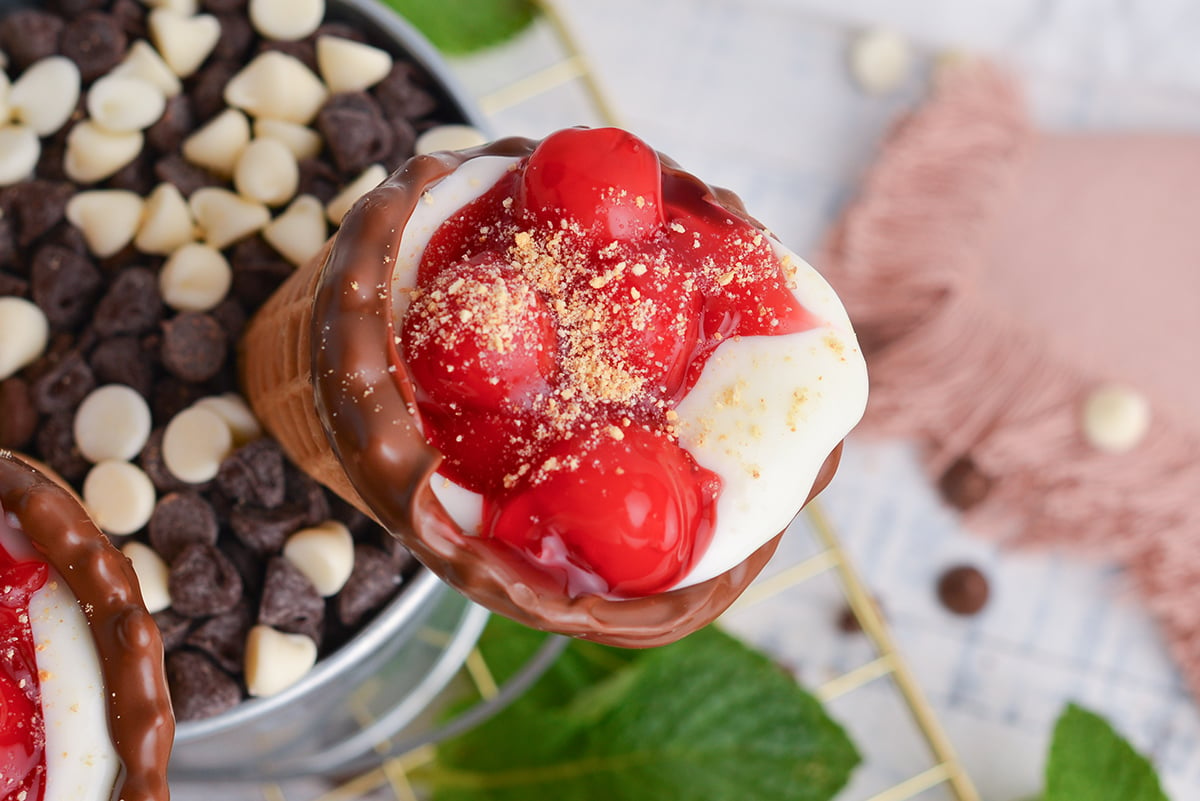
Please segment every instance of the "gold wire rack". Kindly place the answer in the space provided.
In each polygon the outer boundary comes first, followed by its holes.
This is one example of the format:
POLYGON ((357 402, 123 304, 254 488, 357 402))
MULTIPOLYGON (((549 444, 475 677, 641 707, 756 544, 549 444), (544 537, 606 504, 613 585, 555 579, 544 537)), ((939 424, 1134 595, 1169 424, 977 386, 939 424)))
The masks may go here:
MULTIPOLYGON (((818 498, 805 509, 807 527, 818 549, 812 554, 751 586, 730 610, 740 612, 823 575, 834 576, 857 623, 870 642, 874 657, 865 663, 821 683, 812 692, 825 704, 879 681, 888 680, 902 700, 928 748, 934 764, 860 801, 907 801, 941 786, 953 801, 979 801, 979 795, 935 713, 898 648, 874 600, 842 546, 834 526, 818 498)), ((561 50, 550 62, 478 97, 480 107, 489 118, 511 111, 543 95, 571 85, 582 93, 599 122, 617 125, 618 117, 554 0, 539 0, 541 21, 561 50)), ((433 760, 436 746, 426 744, 408 752, 383 759, 379 765, 347 779, 315 796, 304 794, 312 801, 356 801, 360 799, 395 799, 399 801, 421 801, 421 795, 408 778, 411 772, 433 760)), ((495 697, 499 689, 481 653, 476 648, 465 663, 462 675, 484 701, 495 697)), ((279 784, 264 784, 259 787, 263 801, 294 801, 299 798, 279 784)), ((578 119, 562 120, 563 125, 578 123, 578 119)))

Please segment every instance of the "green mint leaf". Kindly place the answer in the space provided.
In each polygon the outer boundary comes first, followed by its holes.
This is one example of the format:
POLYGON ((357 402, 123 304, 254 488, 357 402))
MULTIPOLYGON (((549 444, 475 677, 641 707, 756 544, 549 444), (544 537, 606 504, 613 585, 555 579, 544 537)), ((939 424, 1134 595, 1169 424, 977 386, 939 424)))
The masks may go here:
POLYGON ((436 46, 447 54, 460 55, 471 53, 503 42, 514 36, 530 24, 536 15, 536 6, 533 0, 385 0, 389 5, 421 31, 436 46))
POLYGON ((759 801, 827 801, 844 785, 859 757, 843 730, 826 716, 819 703, 762 654, 711 627, 667 647, 635 653, 575 641, 532 692, 478 728, 439 747, 436 762, 413 775, 431 785, 435 801, 522 801, 553 798, 557 801, 759 801))
POLYGON ((1167 801, 1152 764, 1119 735, 1104 718, 1073 704, 1068 706, 1056 724, 1046 770, 1046 791, 1042 801, 1167 801))

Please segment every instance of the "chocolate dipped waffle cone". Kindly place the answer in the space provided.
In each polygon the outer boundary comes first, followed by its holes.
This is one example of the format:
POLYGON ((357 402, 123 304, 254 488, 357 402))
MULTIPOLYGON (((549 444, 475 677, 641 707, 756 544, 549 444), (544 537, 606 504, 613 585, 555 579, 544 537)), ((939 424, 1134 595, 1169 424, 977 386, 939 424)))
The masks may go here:
MULTIPOLYGON (((358 202, 324 250, 289 279, 250 322, 241 346, 243 388, 258 417, 298 466, 381 523, 437 575, 476 602, 530 626, 625 647, 649 647, 673 641, 711 622, 726 609, 761 571, 777 547, 779 536, 772 538, 735 566, 703 582, 642 597, 621 598, 585 593, 570 597, 556 580, 504 541, 468 534, 452 520, 430 486, 442 457, 420 430, 412 381, 397 354, 391 279, 402 233, 427 187, 448 175, 469 159, 481 156, 525 157, 538 143, 516 137, 458 153, 436 153, 415 158, 358 202)), ((811 487, 796 488, 810 499, 827 484, 837 467, 842 447, 838 443, 827 457, 811 487)), ((731 193, 709 189, 720 202, 748 220, 740 203, 731 193)), ((664 170, 675 170, 674 164, 663 158, 664 170)))
MULTIPOLYGON (((53 639, 74 640, 65 612, 27 614, 35 622, 42 617, 55 628, 37 634, 38 665, 42 683, 40 692, 54 692, 61 719, 46 719, 46 774, 63 771, 64 775, 43 777, 43 790, 57 783, 51 798, 79 797, 84 788, 108 798, 103 788, 92 787, 92 773, 80 780, 73 771, 81 764, 92 770, 105 761, 96 742, 83 730, 84 739, 61 744, 48 738, 85 726, 82 710, 88 699, 53 687, 52 683, 74 682, 91 693, 100 685, 107 716, 107 731, 117 764, 111 797, 134 801, 168 801, 167 769, 175 728, 164 670, 163 647, 158 628, 143 603, 136 576, 130 563, 102 534, 73 495, 51 477, 9 451, 0 451, 0 505, 15 527, 4 521, 3 529, 25 536, 33 551, 29 554, 14 553, 19 567, 42 560, 52 568, 44 590, 56 593, 55 582, 61 579, 86 620, 99 664, 100 680, 87 675, 86 662, 74 656, 54 670, 41 667, 42 654, 53 649, 53 639), (86 671, 74 680, 62 673, 86 671)), ((80 654, 76 644, 69 653, 80 654)))

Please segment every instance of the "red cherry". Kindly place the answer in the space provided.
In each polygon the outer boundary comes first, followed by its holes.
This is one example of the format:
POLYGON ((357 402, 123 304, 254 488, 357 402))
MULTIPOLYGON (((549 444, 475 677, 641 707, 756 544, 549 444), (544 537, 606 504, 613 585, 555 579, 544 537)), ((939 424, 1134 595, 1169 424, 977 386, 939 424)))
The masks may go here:
POLYGON ((551 570, 569 576, 580 569, 599 577, 613 594, 633 597, 666 590, 679 581, 707 546, 714 521, 714 507, 720 484, 718 476, 698 466, 688 453, 664 437, 635 426, 625 429, 621 441, 607 436, 580 451, 579 438, 559 444, 547 453, 568 467, 549 472, 539 483, 529 482, 501 501, 492 518, 492 535, 525 552, 551 570))
POLYGON ((661 229, 663 222, 661 166, 656 152, 645 143, 627 132, 616 128, 583 129, 575 127, 552 134, 542 141, 528 159, 519 196, 520 205, 539 220, 547 221, 557 228, 563 219, 577 223, 587 232, 618 240, 638 239, 661 229))
MULTIPOLYGON (((645 378, 648 400, 673 399, 681 390, 699 344, 702 297, 693 284, 683 276, 650 267, 643 271, 626 270, 600 287, 586 289, 589 307, 611 309, 606 336, 623 351, 623 358, 636 374, 645 378)), ((645 263, 633 255, 628 263, 645 263)))
POLYGON ((39 744, 43 731, 38 708, 13 676, 8 675, 4 667, 0 665, 0 798, 15 798, 19 790, 28 788, 28 780, 32 778, 42 761, 42 749, 39 744))
POLYGON ((428 285, 424 285, 407 312, 401 330, 401 346, 411 377, 426 397, 443 405, 499 410, 513 406, 526 409, 535 395, 545 392, 556 368, 556 336, 553 321, 537 292, 491 254, 483 254, 472 261, 440 271, 428 285))

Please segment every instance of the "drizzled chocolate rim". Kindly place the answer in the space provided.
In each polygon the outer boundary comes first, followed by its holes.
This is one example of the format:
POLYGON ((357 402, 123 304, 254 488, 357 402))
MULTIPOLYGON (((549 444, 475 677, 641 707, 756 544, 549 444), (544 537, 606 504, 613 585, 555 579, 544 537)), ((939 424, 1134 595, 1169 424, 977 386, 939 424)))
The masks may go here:
MULTIPOLYGON (((317 414, 352 486, 376 519, 433 572, 474 601, 532 627, 624 647, 647 647, 670 643, 710 623, 730 605, 761 571, 779 544, 779 534, 726 573, 696 585, 639 598, 615 599, 594 595, 567 597, 550 577, 504 543, 467 534, 453 522, 429 486, 442 456, 427 443, 417 424, 412 381, 398 358, 393 369, 394 340, 392 273, 402 233, 424 191, 470 159, 486 156, 527 157, 539 142, 515 136, 458 153, 442 152, 415 157, 357 203, 336 236, 318 282, 312 317, 312 371, 317 414)), ((694 185, 699 193, 761 229, 732 192, 711 187, 660 154, 664 172, 694 185)), ((841 453, 840 443, 824 462, 808 499, 823 489, 835 472, 841 453)))
POLYGON ((65 579, 86 617, 99 657, 106 694, 108 723, 113 745, 122 767, 113 797, 128 801, 166 801, 170 798, 166 775, 174 734, 174 722, 164 670, 164 651, 158 628, 144 605, 135 574, 128 560, 102 534, 72 495, 58 483, 11 452, 0 450, 0 501, 5 513, 14 514, 34 548, 65 579))

